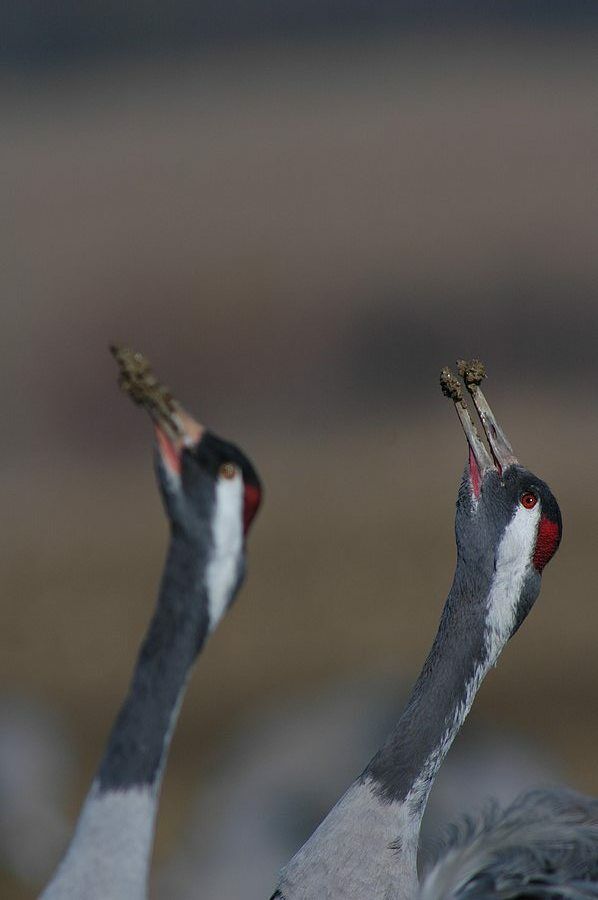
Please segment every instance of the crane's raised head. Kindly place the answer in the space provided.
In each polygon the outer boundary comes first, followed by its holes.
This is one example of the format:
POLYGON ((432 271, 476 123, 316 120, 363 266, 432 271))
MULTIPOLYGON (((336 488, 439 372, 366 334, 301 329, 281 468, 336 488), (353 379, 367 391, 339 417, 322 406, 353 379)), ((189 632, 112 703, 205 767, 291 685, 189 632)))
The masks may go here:
POLYGON ((262 493, 261 483, 254 467, 249 459, 236 445, 217 436, 213 432, 194 423, 199 432, 192 437, 186 432, 181 439, 172 440, 160 426, 156 425, 157 447, 157 471, 167 512, 174 527, 192 532, 203 529, 206 521, 214 517, 221 520, 225 527, 234 529, 236 520, 241 524, 242 536, 246 535, 260 505, 262 493))
POLYGON ((192 538, 211 533, 224 539, 226 531, 234 544, 235 532, 244 538, 260 505, 262 491, 260 480, 251 462, 237 446, 218 437, 195 420, 154 376, 145 357, 126 348, 112 347, 112 351, 120 367, 120 386, 137 403, 145 407, 153 420, 156 436, 156 467, 165 507, 173 528, 186 533, 192 538))
POLYGON ((470 363, 458 361, 458 370, 478 412, 490 450, 483 443, 469 413, 458 379, 445 368, 441 374, 442 391, 453 400, 468 442, 469 456, 457 502, 456 527, 460 577, 475 582, 475 594, 490 597, 489 604, 498 603, 493 614, 505 613, 505 622, 511 617, 511 633, 520 625, 538 595, 541 573, 558 548, 562 532, 562 521, 558 503, 547 484, 519 463, 503 430, 497 421, 480 387, 485 371, 483 364, 476 360, 470 363), (504 608, 505 598, 500 599, 501 592, 509 597, 508 609, 504 608))

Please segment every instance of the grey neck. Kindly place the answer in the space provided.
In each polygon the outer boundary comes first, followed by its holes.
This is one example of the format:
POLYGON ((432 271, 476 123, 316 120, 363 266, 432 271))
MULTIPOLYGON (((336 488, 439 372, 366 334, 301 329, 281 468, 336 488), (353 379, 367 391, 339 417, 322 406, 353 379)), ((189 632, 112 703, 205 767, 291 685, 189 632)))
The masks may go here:
POLYGON ((97 781, 100 791, 119 790, 148 784, 158 788, 176 718, 189 672, 208 634, 208 609, 207 590, 203 575, 205 563, 195 547, 176 535, 171 540, 156 609, 141 648, 128 694, 114 724, 103 759, 98 770, 97 781))
MULTIPOLYGON (((489 507, 499 514, 467 515, 472 501, 467 479, 463 480, 457 510, 457 568, 435 640, 400 721, 379 752, 283 872, 278 891, 284 900, 309 900, 317 895, 332 900, 409 900, 417 893, 417 849, 421 818, 435 776, 471 706, 482 679, 533 604, 540 590, 540 576, 532 564, 540 510, 538 506, 535 519, 519 504, 514 511, 501 493, 489 507)), ((503 486, 487 482, 488 492, 503 486)))
POLYGON ((478 687, 497 654, 497 648, 508 635, 501 635, 499 642, 489 633, 486 614, 491 578, 484 575, 485 567, 474 568, 473 580, 468 576, 466 567, 458 563, 454 581, 444 609, 436 638, 399 722, 381 749, 282 873, 279 889, 282 900, 307 900, 315 896, 324 896, 330 900, 356 900, 366 895, 371 900, 407 900, 415 896, 417 889, 417 851, 421 819, 433 780, 471 706, 478 687))
POLYGON ((409 801, 414 815, 421 815, 435 776, 470 708, 477 690, 490 664, 485 621, 478 602, 463 596, 460 587, 454 585, 445 606, 436 638, 410 696, 406 707, 392 733, 364 771, 362 779, 371 781, 373 788, 383 802, 388 803, 409 801))
POLYGON ((43 900, 106 900, 145 900, 159 789, 169 746, 189 671, 208 633, 208 599, 204 576, 207 562, 198 548, 176 534, 171 541, 157 606, 139 654, 129 692, 110 735, 106 751, 79 817, 74 836, 63 860, 42 896, 43 900))

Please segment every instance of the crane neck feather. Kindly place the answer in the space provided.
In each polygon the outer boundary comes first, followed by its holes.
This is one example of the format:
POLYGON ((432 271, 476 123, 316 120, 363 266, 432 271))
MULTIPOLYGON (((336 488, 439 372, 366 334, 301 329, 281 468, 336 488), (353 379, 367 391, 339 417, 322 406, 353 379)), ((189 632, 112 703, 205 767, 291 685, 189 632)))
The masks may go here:
POLYGON ((351 896, 366 896, 360 879, 369 878, 367 892, 368 900, 409 900, 417 891, 417 850, 421 818, 436 774, 472 704, 480 684, 535 597, 540 580, 531 563, 535 541, 534 522, 523 516, 516 512, 493 549, 474 561, 459 556, 453 584, 444 608, 437 635, 399 722, 374 758, 284 870, 279 888, 283 900, 302 900, 306 897, 325 896, 335 900, 351 896))
POLYGON ((528 611, 538 590, 532 563, 539 512, 519 507, 504 530, 493 559, 477 566, 458 564, 452 588, 446 603, 435 640, 400 720, 383 747, 369 765, 364 774, 373 781, 376 789, 384 801, 408 801, 416 816, 418 809, 422 812, 434 779, 442 762, 471 707, 476 694, 489 668, 495 664, 501 651, 528 611))
POLYGON ((159 776, 182 693, 192 664, 202 646, 208 631, 208 604, 206 583, 202 575, 206 562, 192 545, 173 535, 168 554, 157 605, 139 653, 128 694, 114 724, 98 774, 99 790, 113 790, 154 783, 159 776))
POLYGON ((141 900, 146 897, 149 865, 160 785, 169 747, 191 668, 208 635, 215 627, 236 593, 243 576, 243 542, 235 538, 242 530, 242 516, 232 517, 230 502, 218 505, 205 541, 192 540, 182 529, 173 529, 156 608, 140 650, 128 694, 114 724, 105 753, 80 815, 72 842, 54 877, 42 896, 46 900, 86 897, 93 900, 109 896, 115 900, 141 900))

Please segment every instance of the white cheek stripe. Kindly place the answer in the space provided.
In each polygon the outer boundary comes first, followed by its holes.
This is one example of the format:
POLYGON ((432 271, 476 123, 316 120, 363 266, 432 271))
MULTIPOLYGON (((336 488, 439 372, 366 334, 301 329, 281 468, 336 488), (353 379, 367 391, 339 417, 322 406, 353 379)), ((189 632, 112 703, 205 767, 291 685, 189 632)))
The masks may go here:
POLYGON ((494 664, 504 644, 508 640, 514 625, 517 606, 526 576, 529 570, 536 542, 541 509, 539 502, 531 511, 520 505, 505 530, 499 545, 495 565, 495 572, 488 598, 486 634, 486 642, 490 665, 494 664))
POLYGON ((535 547, 540 516, 540 504, 532 510, 519 506, 504 532, 499 545, 495 563, 495 572, 488 598, 486 625, 484 638, 487 651, 487 659, 477 667, 466 687, 465 697, 455 710, 453 720, 444 733, 439 744, 432 752, 425 762, 420 775, 414 783, 406 799, 413 810, 423 811, 423 806, 439 768, 455 737, 470 710, 481 683, 489 668, 495 664, 501 651, 511 634, 514 625, 517 606, 535 547))
POLYGON ((208 594, 209 626, 210 631, 214 630, 225 612, 230 601, 232 592, 237 580, 243 549, 243 519, 244 485, 242 477, 238 473, 234 479, 219 478, 216 484, 215 511, 212 526, 213 547, 211 557, 207 567, 206 578, 208 594))

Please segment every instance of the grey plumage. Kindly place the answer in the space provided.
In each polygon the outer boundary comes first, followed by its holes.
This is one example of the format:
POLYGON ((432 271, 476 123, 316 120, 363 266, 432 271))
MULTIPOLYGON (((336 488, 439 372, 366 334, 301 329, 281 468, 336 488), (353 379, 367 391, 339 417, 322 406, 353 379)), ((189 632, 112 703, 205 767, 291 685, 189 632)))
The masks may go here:
MULTIPOLYGON (((213 768, 213 777, 199 787, 192 803, 191 815, 172 854, 158 870, 154 879, 155 897, 171 900, 226 898, 257 900, 267 897, 272 875, 310 834, 363 761, 372 754, 395 721, 402 683, 372 677, 350 683, 344 680, 332 688, 286 696, 283 702, 257 715, 252 708, 235 733, 227 734, 226 746, 219 749, 213 768)), ((499 732, 482 723, 473 724, 460 736, 439 773, 424 817, 420 848, 429 860, 447 824, 465 812, 476 812, 489 795, 497 796, 503 806, 537 782, 555 783, 559 773, 540 747, 515 735, 499 732)))
POLYGON ((503 810, 491 803, 477 820, 465 818, 460 826, 452 826, 441 858, 423 878, 419 900, 509 900, 528 898, 559 900, 578 900, 598 897, 598 800, 565 788, 529 791, 503 810))
POLYGON ((548 517, 554 507, 553 521, 560 534, 559 510, 546 484, 520 466, 513 465, 503 472, 486 472, 479 497, 474 496, 471 476, 467 470, 457 505, 456 526, 458 557, 454 581, 445 606, 436 638, 399 722, 376 756, 281 873, 278 889, 283 900, 310 900, 315 897, 331 900, 360 900, 366 895, 369 900, 409 900, 417 895, 417 854, 421 819, 435 777, 470 708, 481 681, 494 664, 512 633, 520 626, 540 590, 540 573, 533 563, 541 512, 548 517), (518 500, 533 488, 535 518, 518 500))
POLYGON ((156 458, 158 482, 170 526, 169 549, 154 614, 137 659, 129 691, 113 726, 105 752, 80 813, 70 846, 42 895, 45 900, 145 900, 159 794, 170 743, 192 667, 205 642, 232 603, 243 579, 246 535, 260 502, 260 481, 251 463, 237 447, 217 437, 191 418, 158 383, 140 355, 125 351, 125 387, 139 401, 147 404, 156 428, 156 458))
POLYGON ((540 592, 542 570, 557 550, 563 529, 558 503, 545 483, 519 464, 508 441, 478 387, 484 368, 463 363, 463 376, 481 418, 492 456, 482 443, 465 404, 459 383, 446 370, 441 378, 455 404, 469 444, 469 461, 458 496, 456 515, 457 566, 435 641, 395 729, 362 773, 283 870, 274 896, 287 900, 364 900, 411 900, 419 894, 417 859, 421 820, 433 782, 452 743, 464 721, 482 681, 515 631, 519 628, 540 592))

